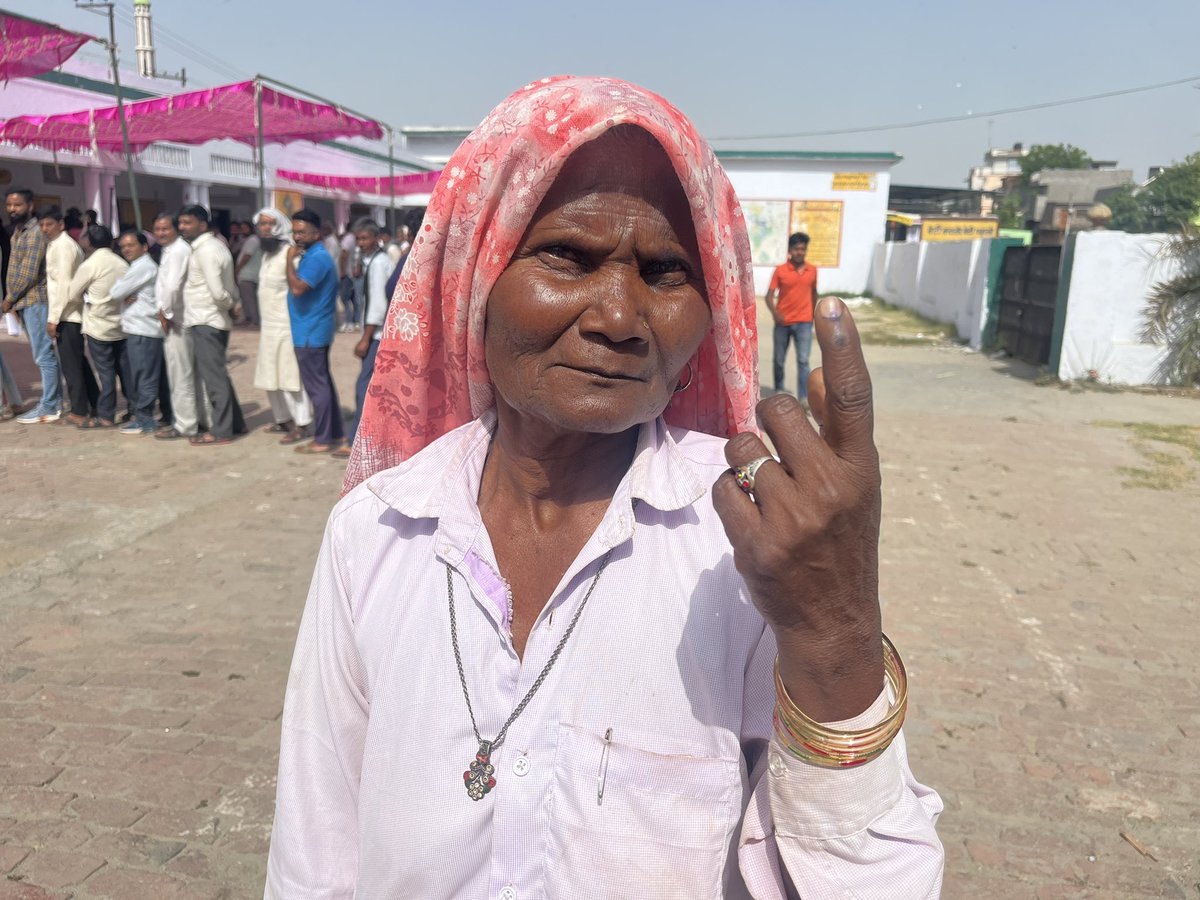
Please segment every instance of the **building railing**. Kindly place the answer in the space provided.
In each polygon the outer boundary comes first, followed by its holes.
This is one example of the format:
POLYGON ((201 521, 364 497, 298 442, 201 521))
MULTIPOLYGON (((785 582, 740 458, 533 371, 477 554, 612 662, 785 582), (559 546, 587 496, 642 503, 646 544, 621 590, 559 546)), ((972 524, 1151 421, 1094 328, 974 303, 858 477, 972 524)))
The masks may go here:
POLYGON ((254 161, 215 154, 211 154, 209 162, 211 170, 214 175, 245 179, 253 181, 257 179, 257 169, 254 161))
POLYGON ((193 168, 190 148, 183 147, 160 143, 149 145, 140 155, 142 162, 176 170, 189 171, 193 168))

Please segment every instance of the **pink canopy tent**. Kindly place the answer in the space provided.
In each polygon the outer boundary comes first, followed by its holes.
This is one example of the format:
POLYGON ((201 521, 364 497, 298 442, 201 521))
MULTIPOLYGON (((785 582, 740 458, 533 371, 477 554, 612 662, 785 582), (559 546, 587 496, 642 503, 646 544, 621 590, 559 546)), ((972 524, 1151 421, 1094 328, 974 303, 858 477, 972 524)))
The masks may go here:
POLYGON ((90 36, 61 29, 51 24, 13 14, 6 11, 0 11, 0 80, 7 81, 15 78, 30 77, 55 69, 75 54, 84 43, 94 39, 90 36))
MULTIPOLYGON (((158 141, 197 144, 219 139, 232 139, 249 144, 286 143, 299 140, 320 141, 336 137, 357 136, 378 139, 384 134, 378 122, 350 115, 339 107, 300 99, 267 86, 256 80, 249 81, 125 104, 130 148, 137 152, 158 141)), ((111 151, 122 148, 122 135, 117 106, 49 116, 23 116, 9 119, 0 126, 0 139, 22 146, 36 146, 51 150, 80 151, 94 146, 111 151)))
POLYGON ((429 193, 442 172, 438 171, 387 177, 367 177, 315 174, 279 169, 275 172, 278 178, 297 183, 326 189, 343 190, 366 194, 400 196, 429 193))

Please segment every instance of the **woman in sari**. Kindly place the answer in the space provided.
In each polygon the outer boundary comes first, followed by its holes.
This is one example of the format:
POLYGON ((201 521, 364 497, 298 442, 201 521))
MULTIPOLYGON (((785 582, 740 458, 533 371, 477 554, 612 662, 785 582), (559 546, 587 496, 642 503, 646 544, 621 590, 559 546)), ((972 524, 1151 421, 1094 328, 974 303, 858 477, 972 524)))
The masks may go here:
POLYGON ((394 299, 341 500, 330 517, 299 634, 285 702, 277 799, 266 895, 279 898, 522 897, 932 897, 941 889, 942 854, 934 828, 941 800, 910 773, 901 730, 907 695, 902 664, 882 633, 878 595, 879 463, 873 442, 870 382, 850 313, 836 297, 821 303, 816 328, 826 366, 811 379, 818 434, 795 399, 783 394, 757 404, 755 305, 745 224, 728 179, 688 120, 661 97, 616 79, 559 77, 529 85, 500 104, 453 155, 439 181, 394 299), (771 456, 756 428, 756 413, 780 457, 771 456))

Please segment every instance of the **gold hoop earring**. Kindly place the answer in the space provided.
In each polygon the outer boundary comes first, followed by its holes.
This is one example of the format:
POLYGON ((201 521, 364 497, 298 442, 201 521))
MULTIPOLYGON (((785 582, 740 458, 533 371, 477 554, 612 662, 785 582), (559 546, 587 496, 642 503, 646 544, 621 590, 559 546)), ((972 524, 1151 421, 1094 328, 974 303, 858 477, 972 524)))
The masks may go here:
POLYGON ((693 373, 690 361, 687 364, 687 368, 688 374, 686 383, 678 384, 674 390, 674 393, 679 393, 687 389, 692 384, 693 373))

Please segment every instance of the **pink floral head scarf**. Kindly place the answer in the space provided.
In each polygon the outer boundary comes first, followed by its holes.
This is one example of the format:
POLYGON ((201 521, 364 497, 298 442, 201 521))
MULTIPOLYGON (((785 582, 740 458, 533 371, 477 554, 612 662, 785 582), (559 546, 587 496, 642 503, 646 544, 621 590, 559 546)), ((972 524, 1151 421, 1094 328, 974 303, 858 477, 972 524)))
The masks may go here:
POLYGON ((666 151, 691 207, 712 316, 711 330, 691 361, 691 384, 673 397, 664 414, 670 424, 727 437, 754 428, 754 409, 758 394, 756 316, 749 245, 743 215, 732 188, 713 152, 682 113, 662 98, 642 88, 613 78, 558 76, 520 88, 493 110, 456 151, 439 178, 391 304, 343 488, 347 491, 376 472, 397 465, 445 433, 476 418, 495 403, 484 354, 485 305, 494 283, 508 264, 534 214, 570 154, 617 125, 636 125, 651 134, 666 151))

